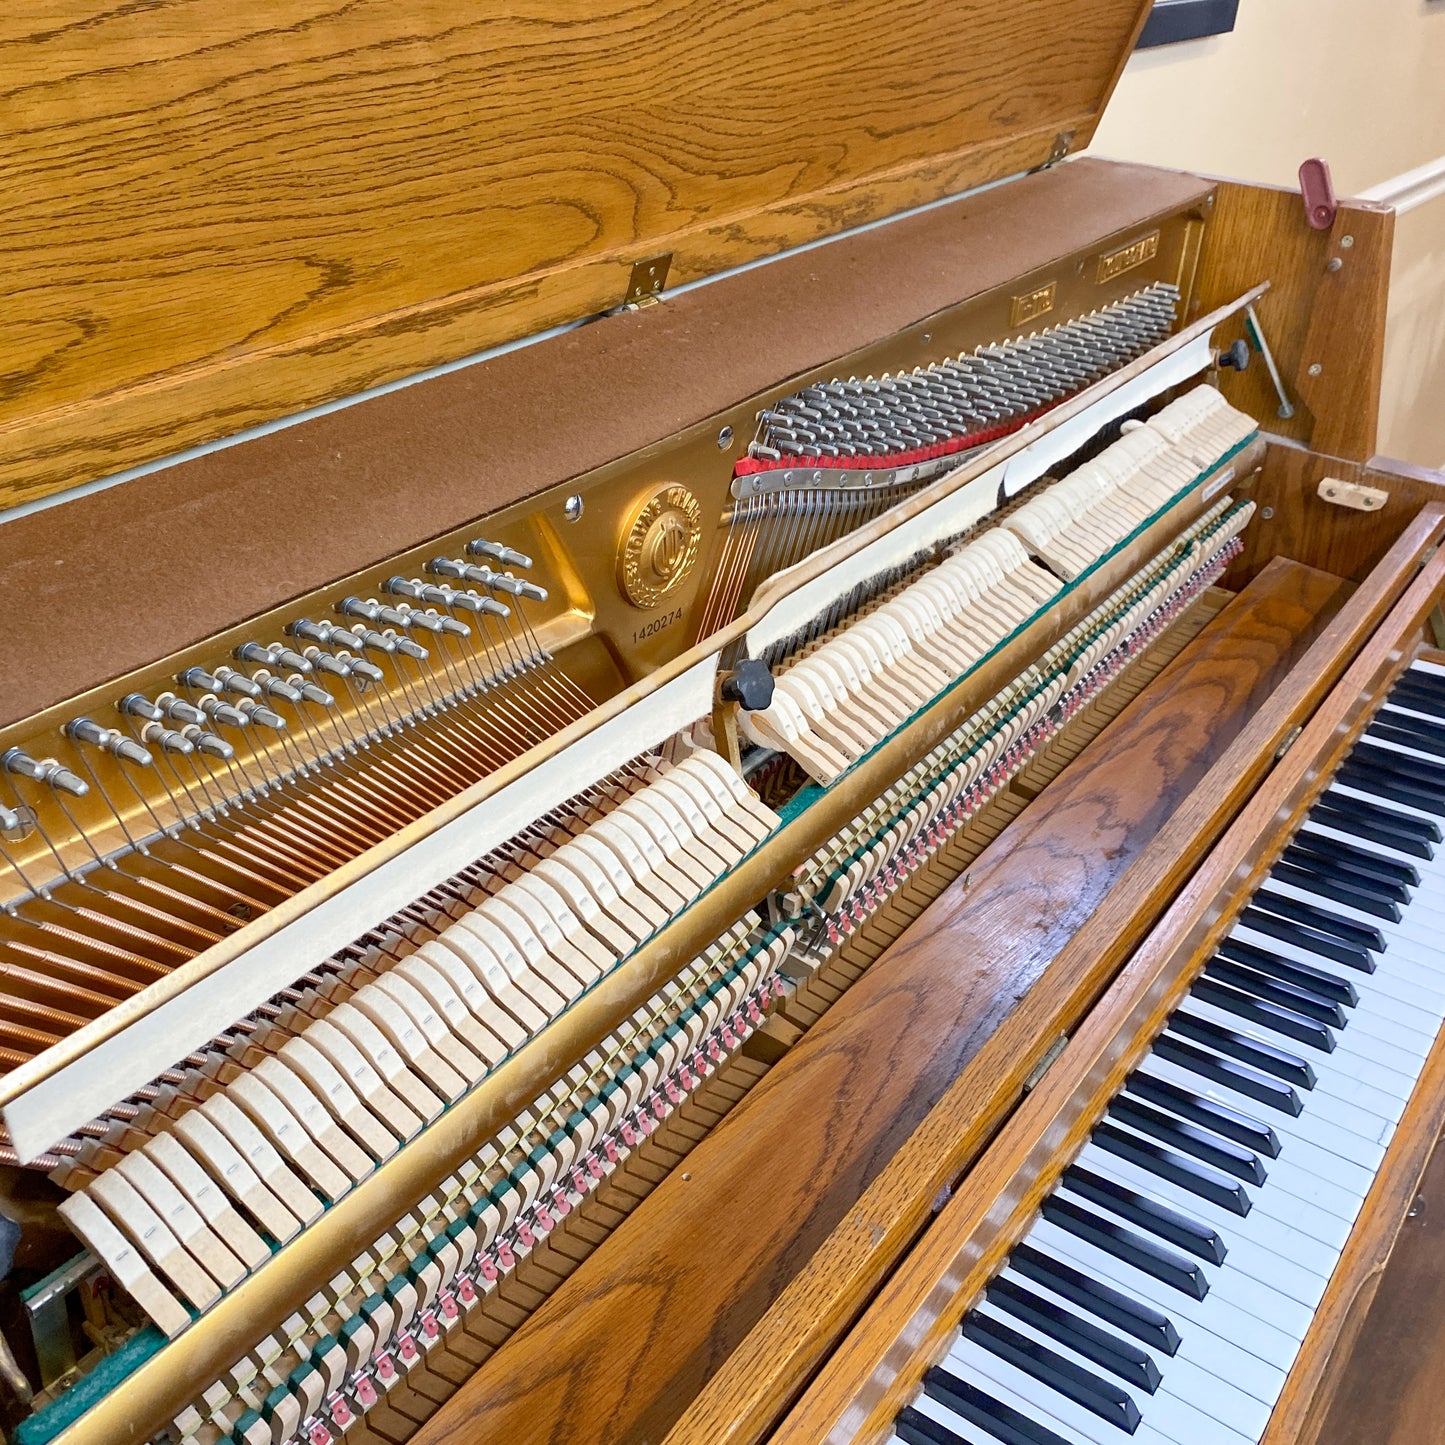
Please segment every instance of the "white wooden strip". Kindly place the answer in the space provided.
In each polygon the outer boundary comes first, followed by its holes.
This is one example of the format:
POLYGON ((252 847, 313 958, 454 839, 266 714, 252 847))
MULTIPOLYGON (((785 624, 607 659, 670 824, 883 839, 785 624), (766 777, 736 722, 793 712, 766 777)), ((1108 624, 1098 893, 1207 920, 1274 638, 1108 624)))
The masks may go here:
POLYGON ((308 912, 97 1045, 80 1059, 56 1071, 4 1106, 4 1119, 21 1162, 28 1162, 117 1101, 151 1081, 161 1069, 203 1045, 316 964, 534 822, 540 816, 711 711, 717 659, 711 654, 646 698, 340 891, 322 900, 308 912))
POLYGON ((1445 194, 1445 154, 1423 165, 1361 193, 1360 199, 1388 205, 1394 208, 1397 214, 1404 214, 1445 194))

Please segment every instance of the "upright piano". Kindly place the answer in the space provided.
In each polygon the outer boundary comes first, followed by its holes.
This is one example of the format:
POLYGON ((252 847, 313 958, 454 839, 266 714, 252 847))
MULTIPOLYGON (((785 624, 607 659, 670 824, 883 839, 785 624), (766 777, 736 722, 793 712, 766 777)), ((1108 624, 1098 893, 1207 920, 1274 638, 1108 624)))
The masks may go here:
POLYGON ((0 1428, 15 1445, 898 1442, 908 1445, 1282 1445, 1312 1441, 1444 1115, 1445 477, 1374 455, 1393 214, 1382 206, 1081 157, 1146 15, 1143 0, 873 0, 413 6, 51 0, 6 16, 8 317, 0 335, 0 577, 6 601, 0 724, 0 1428))

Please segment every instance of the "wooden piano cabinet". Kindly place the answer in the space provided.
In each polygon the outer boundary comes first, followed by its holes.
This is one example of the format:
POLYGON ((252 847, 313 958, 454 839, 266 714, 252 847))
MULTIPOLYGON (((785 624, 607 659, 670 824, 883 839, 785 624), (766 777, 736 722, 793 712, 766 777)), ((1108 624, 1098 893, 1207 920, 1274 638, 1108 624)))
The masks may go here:
POLYGON ((1261 511, 1244 536, 1245 551, 1231 569, 1229 584, 1238 586, 1274 556, 1283 555, 1358 582, 1366 577, 1423 505, 1445 499, 1445 473, 1378 456, 1359 464, 1323 455, 1293 443, 1270 438, 1264 466, 1251 492, 1261 511), (1389 499, 1378 512, 1361 512, 1323 500, 1318 494, 1319 483, 1328 477, 1385 491, 1389 499))
POLYGON ((1414 527, 1391 567, 1334 615, 1299 664, 1300 634, 1338 603, 1337 582, 1283 563, 1254 595, 1228 607, 1155 683, 1162 700, 1151 717, 1133 705, 823 1018, 622 1228, 417 1436, 418 1445, 482 1438, 544 1440, 567 1434, 567 1421, 608 1419, 610 1439, 655 1442, 677 1420, 678 1441, 752 1441, 763 1435, 926 1223, 938 1194, 977 1155, 1017 1101, 1023 1080, 1060 1033, 1073 1027, 1186 876, 1189 860, 1219 834, 1266 770, 1275 748, 1310 712, 1407 582, 1410 560, 1441 527, 1433 514, 1414 527))
POLYGON ((1328 1409, 1311 1412, 1324 1421, 1314 1439, 1332 1445, 1438 1445, 1445 1436, 1445 1420, 1439 1406, 1439 1377, 1445 1358, 1445 1150, 1438 1142, 1417 1189, 1418 1211, 1411 1205, 1375 1288, 1361 1290, 1321 1391, 1328 1409), (1354 1329, 1353 1340, 1346 1349, 1345 1333, 1354 1329))
MULTIPOLYGON (((1294 415, 1279 416, 1279 399, 1262 356, 1254 356, 1246 372, 1225 372, 1219 384, 1231 402, 1258 418, 1268 431, 1302 442, 1315 452, 1364 462, 1375 452, 1394 215, 1389 207, 1366 201, 1342 201, 1330 229, 1313 230, 1298 191, 1234 182, 1219 183, 1195 303, 1202 313, 1264 279, 1271 289, 1255 306, 1259 321, 1281 375, 1294 415)), ((1243 315, 1221 328, 1215 342, 1223 348, 1246 335, 1243 315)))
MULTIPOLYGON (((1366 725, 1378 698, 1414 654, 1422 624, 1445 585, 1445 554, 1436 552, 1310 719, 1302 732, 1193 875, 1048 1072, 965 1178, 910 1256, 878 1293, 861 1320, 772 1438, 772 1445, 882 1441, 929 1365, 945 1353, 954 1328, 1029 1224, 1043 1198, 1083 1144, 1107 1102, 1146 1050, 1249 895, 1266 874, 1333 770, 1366 725)), ((1270 1445, 1314 1439, 1297 1433, 1354 1296, 1388 1249, 1445 1113, 1445 1038, 1443 1034, 1364 1209, 1265 1438, 1270 1445)), ((1445 512, 1429 508, 1437 527, 1445 512)))
POLYGON ((666 285, 677 285, 1046 163, 1087 144, 1149 8, 1142 0, 1029 1, 960 7, 913 0, 762 0, 704 7, 682 0, 599 6, 544 0, 521 9, 472 0, 427 0, 417 4, 164 0, 136 8, 80 0, 40 0, 0 10, 0 48, 16 58, 6 90, 5 215, 0 221, 9 277, 0 417, 0 504, 19 502, 623 304, 636 262, 669 257, 666 285))

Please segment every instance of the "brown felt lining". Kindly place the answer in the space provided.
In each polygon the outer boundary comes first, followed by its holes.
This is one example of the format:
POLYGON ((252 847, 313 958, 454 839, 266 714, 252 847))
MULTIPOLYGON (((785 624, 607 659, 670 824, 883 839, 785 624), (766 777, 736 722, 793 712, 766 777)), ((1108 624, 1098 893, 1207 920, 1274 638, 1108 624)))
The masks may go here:
POLYGON ((631 453, 748 397, 1146 218, 1184 206, 1209 189, 1200 179, 1176 172, 1084 159, 731 276, 638 312, 614 315, 556 338, 337 411, 0 525, 0 593, 6 600, 0 673, 1 726, 508 504, 631 453))

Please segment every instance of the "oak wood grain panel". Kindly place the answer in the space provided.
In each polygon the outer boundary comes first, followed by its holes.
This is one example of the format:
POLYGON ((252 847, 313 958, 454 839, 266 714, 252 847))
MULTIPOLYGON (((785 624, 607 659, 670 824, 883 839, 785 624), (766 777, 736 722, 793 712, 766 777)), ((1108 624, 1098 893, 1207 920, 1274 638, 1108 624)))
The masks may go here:
MULTIPOLYGON (((1385 319, 1394 214, 1390 208, 1366 201, 1341 201, 1332 229, 1318 232, 1307 225, 1303 202, 1297 192, 1235 182, 1221 182, 1201 262, 1196 304, 1204 311, 1266 279, 1272 289, 1255 307, 1296 414, 1287 420, 1278 416, 1278 399, 1262 358, 1256 356, 1245 373, 1226 373, 1219 384, 1232 403, 1260 419, 1272 431, 1307 443, 1314 450, 1363 462, 1375 452, 1385 319)), ((1246 334, 1242 317, 1217 333, 1222 347, 1246 334)))
POLYGON ((1445 1440, 1445 1421, 1439 1409, 1438 1382, 1445 1362, 1445 1149, 1437 1144, 1418 1187, 1419 1213, 1409 1210, 1372 1297, 1363 1289, 1359 1300, 1369 1308, 1356 1310, 1364 1317, 1352 1344, 1343 1338, 1333 1357, 1337 1378, 1317 1439, 1336 1445, 1438 1445, 1445 1440))
POLYGON ((1251 491, 1261 511, 1244 538, 1245 550, 1231 570, 1230 579, 1236 587, 1276 555, 1286 555, 1310 565, 1360 582, 1384 555, 1424 504, 1445 499, 1445 474, 1377 457, 1361 464, 1323 456, 1295 444, 1271 441, 1261 473, 1251 491), (1385 490, 1390 498, 1380 511, 1365 514, 1322 500, 1317 487, 1326 476, 1385 490))
MULTIPOLYGON (((1021 1080, 1066 1019, 1085 1004, 1142 925, 1114 919, 1053 988, 1029 990, 1106 899, 1124 871, 1170 823, 1212 762, 1258 713, 1260 703, 1340 597, 1338 581, 1281 563, 1248 597, 1239 599, 1169 668, 1170 704, 1153 714, 1131 710, 1031 807, 841 1000, 690 1158, 686 1178, 672 1177, 417 1437, 427 1445, 480 1438, 538 1441, 565 1438, 568 1420, 606 1421, 609 1441, 656 1440, 677 1418, 833 1229, 848 1241, 841 1267, 810 1278, 789 1322, 807 1337, 747 1344, 750 1363, 709 1396, 725 1413, 689 1414, 683 1439, 754 1439, 802 1382, 812 1360, 847 1323, 873 1266, 896 1256, 918 1230, 939 1187, 997 1124, 1017 1095, 1021 1080), (948 1134, 913 1152, 892 1210, 862 1198, 940 1097, 959 1090, 963 1074, 970 1105, 950 1118, 948 1134)), ((1164 845, 1177 867, 1178 839, 1164 845)))
POLYGON ((281 0, 259 7, 204 0, 112 5, 90 0, 40 0, 0 12, 0 91, 7 119, 0 240, 7 258, 7 309, 0 331, 0 482, 13 500, 108 471, 621 303, 633 261, 671 251, 674 285, 1043 162, 1061 133, 1086 141, 1144 12, 1141 0, 1096 0, 1063 9, 1045 0, 940 7, 929 0, 749 0, 709 7, 678 0, 538 1, 518 10, 477 1, 281 0))
MULTIPOLYGON (((823 1440, 871 1445, 886 1438, 893 1418, 911 1396, 928 1366, 946 1349, 954 1327, 1035 1217, 1040 1203, 1083 1144, 1114 1093, 1144 1053, 1365 725, 1384 691, 1408 661, 1421 623, 1445 580, 1445 558, 1437 554, 1358 655, 1286 755, 1200 866, 1041 1083, 959 1185, 939 1217, 870 1306, 775 1436, 772 1445, 823 1440)), ((1423 1157, 1407 1134, 1398 1134, 1374 1192, 1398 1200, 1402 1175, 1416 1176, 1423 1157)), ((1445 1105, 1438 1096, 1445 1050, 1438 1047, 1410 1110, 1429 1098, 1433 1118, 1445 1105)), ((1378 1222, 1366 1206, 1339 1270, 1348 1272, 1351 1253, 1369 1238, 1369 1257, 1380 1248, 1378 1222)), ((1308 1363, 1312 1339, 1327 1330, 1331 1306, 1328 1294, 1296 1371, 1318 1383, 1308 1363)), ((1293 1431, 1271 1425, 1272 1445, 1296 1440, 1293 1431)), ((1312 1384, 1304 1382, 1297 1396, 1308 1401, 1312 1384)))

